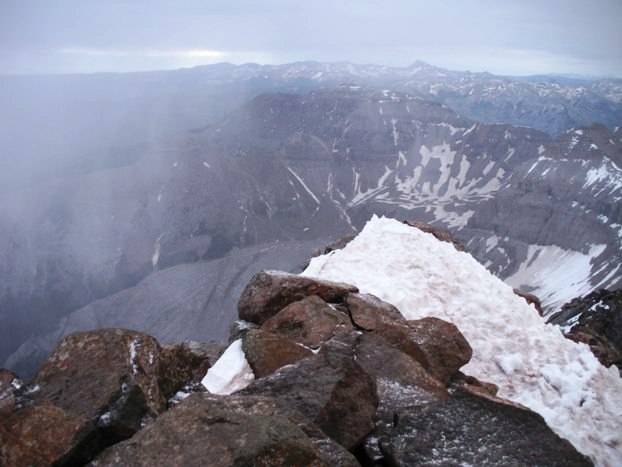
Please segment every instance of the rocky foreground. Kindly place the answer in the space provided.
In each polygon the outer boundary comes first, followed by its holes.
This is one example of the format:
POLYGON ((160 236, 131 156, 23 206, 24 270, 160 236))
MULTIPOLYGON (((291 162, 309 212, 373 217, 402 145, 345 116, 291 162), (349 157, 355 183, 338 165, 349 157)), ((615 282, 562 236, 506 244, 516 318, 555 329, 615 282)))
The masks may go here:
POLYGON ((209 394, 198 383, 224 349, 222 345, 190 343, 163 347, 149 335, 120 329, 108 329, 73 334, 63 339, 30 383, 26 385, 4 370, 0 380, 0 464, 5 465, 174 465, 454 465, 588 465, 592 462, 550 429, 541 416, 521 406, 496 397, 496 386, 462 374, 459 369, 471 359, 472 348, 454 324, 433 317, 407 321, 395 307, 349 285, 279 273, 263 272, 252 278, 239 303, 239 321, 232 331, 232 342, 239 342, 251 374, 244 388, 228 395, 209 394))

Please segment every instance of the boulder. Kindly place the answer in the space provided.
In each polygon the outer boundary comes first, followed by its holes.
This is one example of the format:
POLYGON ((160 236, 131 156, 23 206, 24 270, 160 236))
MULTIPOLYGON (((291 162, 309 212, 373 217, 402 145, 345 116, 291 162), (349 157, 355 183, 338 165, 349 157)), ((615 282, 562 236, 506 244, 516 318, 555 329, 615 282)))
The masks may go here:
POLYGON ((423 406, 414 406, 399 411, 395 419, 394 426, 389 433, 381 438, 380 445, 388 466, 437 465, 440 461, 444 465, 513 465, 588 466, 593 464, 567 441, 556 435, 546 424, 541 416, 529 410, 506 404, 462 390, 457 390, 452 397, 423 406))
POLYGON ((84 417, 71 415, 62 409, 44 401, 41 405, 27 407, 14 413, 0 423, 0 465, 15 467, 37 465, 74 465, 84 463, 98 449, 94 446, 94 432, 91 422, 84 417))
POLYGON ((63 338, 47 361, 37 373, 29 386, 30 396, 34 403, 49 401, 69 414, 90 420, 98 430, 103 446, 130 437, 146 423, 166 409, 166 397, 160 387, 160 346, 154 338, 139 332, 117 329, 104 329, 95 331, 75 333, 63 338))
POLYGON ((472 356, 472 348, 457 327, 452 323, 433 317, 426 317, 421 319, 408 321, 408 325, 412 331, 411 335, 424 354, 427 362, 424 366, 429 372, 433 376, 446 385, 460 368, 469 362, 472 356))
MULTIPOLYGON (((261 395, 275 397, 286 406, 299 412, 313 422, 323 431, 340 444, 350 451, 356 448, 373 428, 373 422, 378 402, 375 382, 360 365, 354 361, 352 352, 343 352, 329 341, 322 349, 318 355, 303 360, 294 365, 285 367, 270 376, 256 380, 237 394, 244 395, 261 395)), ((355 333, 347 333, 355 339, 355 333)))
POLYGON ((297 413, 282 406, 277 400, 267 397, 245 396, 217 396, 205 394, 194 394, 177 407, 162 416, 151 425, 133 437, 106 450, 91 465, 195 465, 218 466, 250 465, 265 466, 277 465, 330 466, 336 465, 353 466, 358 465, 355 458, 297 413))
POLYGON ((288 305, 268 320, 261 326, 261 330, 272 332, 316 350, 337 332, 342 330, 349 331, 353 329, 349 316, 345 313, 334 309, 318 296, 312 295, 301 300, 288 305))
POLYGON ((441 241, 447 242, 452 244, 457 251, 466 251, 464 245, 449 232, 441 228, 433 226, 422 221, 418 220, 408 220, 403 223, 416 228, 424 232, 432 234, 436 238, 441 241))
POLYGON ((263 330, 251 330, 244 337, 242 341, 242 346, 246 359, 251 367, 256 378, 261 378, 271 374, 280 368, 286 365, 292 364, 306 357, 313 355, 313 352, 306 348, 287 339, 263 330))
POLYGON ((365 294, 353 293, 346 296, 346 304, 353 323, 358 327, 364 330, 370 331, 374 330, 384 323, 399 323, 406 324, 406 320, 396 307, 386 302, 371 294, 365 294))
POLYGON ((541 317, 543 314, 543 310, 541 302, 539 298, 534 294, 521 290, 517 288, 514 288, 513 291, 516 295, 522 297, 528 304, 533 305, 540 315, 541 317))
POLYGON ((246 333, 252 329, 257 329, 260 327, 259 325, 242 320, 235 320, 231 325, 229 331, 229 336, 228 343, 230 344, 239 339, 242 339, 246 333))
POLYGON ((0 421, 11 414, 15 408, 16 398, 15 394, 23 385, 22 381, 15 374, 8 370, 0 367, 0 421))
POLYGON ((247 285, 241 295, 238 305, 239 318, 257 324, 261 325, 289 304, 303 299, 311 295, 317 295, 325 301, 331 303, 339 303, 347 293, 358 292, 357 288, 348 284, 338 283, 275 271, 261 271, 255 275, 247 285))

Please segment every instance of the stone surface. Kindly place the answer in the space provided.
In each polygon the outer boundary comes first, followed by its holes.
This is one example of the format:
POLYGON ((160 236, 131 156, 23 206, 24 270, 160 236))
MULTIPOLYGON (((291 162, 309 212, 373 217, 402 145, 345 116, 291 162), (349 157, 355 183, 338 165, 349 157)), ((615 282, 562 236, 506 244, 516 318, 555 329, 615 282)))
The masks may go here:
POLYGON ((191 341, 176 345, 170 344, 163 347, 159 355, 159 368, 158 379, 163 398, 168 399, 172 396, 181 388, 185 385, 200 381, 211 366, 218 359, 218 354, 225 350, 225 345, 221 343, 202 343, 191 341))
POLYGON ((453 397, 421 407, 413 407, 402 410, 397 414, 394 427, 389 434, 381 439, 380 444, 388 464, 392 466, 430 465, 515 465, 587 466, 593 464, 576 450, 570 443, 558 437, 546 424, 541 416, 531 411, 504 404, 463 391, 457 391, 453 397))
POLYGON ((408 325, 413 331, 415 341, 423 352, 427 363, 423 365, 432 375, 444 384, 448 383, 451 378, 459 369, 470 361, 472 354, 472 348, 457 327, 452 323, 433 317, 426 317, 421 319, 408 321, 408 325))
POLYGON ((12 413, 15 406, 16 399, 15 394, 17 390, 23 386, 22 381, 15 374, 8 370, 0 367, 0 421, 12 413))
POLYGON ((550 323, 560 325, 564 331, 567 338, 587 344, 595 355, 604 366, 616 365, 622 372, 622 289, 613 291, 602 289, 584 296, 576 298, 563 306, 560 311, 549 319, 550 323))
POLYGON ((262 324, 289 304, 311 295, 317 295, 325 301, 331 303, 340 302, 347 293, 358 292, 357 288, 350 285, 321 280, 275 271, 261 271, 254 276, 241 294, 238 309, 240 319, 258 324, 262 324))
POLYGON ((106 329, 72 334, 63 339, 29 385, 31 397, 35 403, 46 400, 66 411, 69 415, 86 418, 94 424, 104 445, 132 436, 145 423, 166 409, 166 398, 160 387, 159 360, 160 346, 153 337, 137 332, 118 329, 106 329))
POLYGON ((251 330, 244 337, 242 343, 243 349, 246 359, 251 367, 256 378, 261 378, 271 374, 280 368, 286 365, 292 364, 306 357, 313 355, 310 350, 298 344, 278 335, 273 334, 269 332, 260 330, 251 330))
POLYGON ((346 303, 353 323, 357 326, 365 330, 371 331, 376 329, 383 323, 401 323, 406 324, 406 320, 395 306, 383 301, 377 297, 371 294, 365 294, 354 293, 346 295, 346 303))
POLYGON ((244 395, 268 395, 274 397, 287 406, 298 411, 316 424, 323 431, 348 450, 352 450, 358 446, 367 434, 371 432, 378 401, 375 382, 352 358, 352 353, 345 354, 327 344, 317 356, 303 360, 295 365, 283 368, 274 374, 255 381, 237 394, 244 395))
POLYGON ((143 430, 131 439, 109 448, 96 459, 93 465, 185 465, 235 466, 245 465, 268 466, 279 465, 330 466, 337 465, 354 466, 358 464, 351 455, 298 414, 281 406, 275 399, 266 397, 244 396, 229 396, 225 397, 202 394, 195 394, 160 418, 149 427, 143 430))
POLYGON ((40 405, 28 407, 17 411, 11 416, 0 422, 0 465, 13 467, 39 465, 73 465, 80 464, 88 460, 97 450, 94 434, 90 421, 83 417, 70 415, 66 411, 47 402, 40 405))
POLYGON ((345 313, 334 309, 316 295, 311 295, 299 301, 291 303, 269 319, 261 326, 262 330, 275 333, 313 349, 317 349, 337 332, 342 330, 349 331, 353 329, 349 316, 345 313))
POLYGON ((521 290, 515 287, 513 290, 515 294, 525 299, 529 305, 533 305, 541 316, 543 315, 543 310, 541 302, 539 298, 534 294, 521 290))

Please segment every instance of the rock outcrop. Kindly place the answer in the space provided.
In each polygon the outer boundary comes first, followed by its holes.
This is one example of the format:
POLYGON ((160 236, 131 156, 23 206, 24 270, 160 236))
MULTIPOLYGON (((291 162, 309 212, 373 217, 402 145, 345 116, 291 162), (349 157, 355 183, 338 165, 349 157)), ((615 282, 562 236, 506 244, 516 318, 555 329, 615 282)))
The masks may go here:
POLYGON ((564 305, 559 312, 550 317, 549 322, 561 326, 566 337, 577 342, 582 342, 588 345, 594 354, 604 366, 616 365, 622 372, 622 289, 610 291, 604 289, 575 299, 564 305))
POLYGON ((455 325, 434 317, 407 321, 396 308, 372 295, 359 293, 355 287, 273 272, 260 272, 250 283, 240 301, 240 320, 231 333, 236 338, 225 352, 222 344, 192 342, 162 347, 153 337, 134 331, 111 329, 73 334, 63 339, 32 381, 24 386, 9 372, 0 372, 0 465, 72 465, 90 462, 94 465, 294 465, 327 466, 442 464, 510 464, 591 465, 566 441, 554 434, 538 414, 494 396, 496 387, 460 373, 459 369, 470 361, 472 349, 455 325), (231 395, 210 394, 196 385, 206 369, 208 377, 220 378, 224 387, 228 378, 242 382, 231 395), (243 318, 255 320, 251 326, 243 318))

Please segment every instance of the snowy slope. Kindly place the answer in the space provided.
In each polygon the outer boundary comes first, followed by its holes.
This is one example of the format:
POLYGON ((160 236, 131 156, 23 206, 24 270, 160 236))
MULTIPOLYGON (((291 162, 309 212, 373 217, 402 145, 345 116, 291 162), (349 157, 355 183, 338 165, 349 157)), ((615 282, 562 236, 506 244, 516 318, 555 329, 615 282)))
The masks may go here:
POLYGON ((591 457, 597 465, 609 466, 618 465, 622 456, 622 381, 617 369, 603 367, 585 345, 575 343, 564 338, 558 328, 544 323, 535 310, 522 299, 514 295, 510 287, 492 275, 468 254, 457 252, 450 244, 439 242, 432 236, 393 220, 374 217, 346 248, 315 259, 303 274, 357 285, 362 292, 371 293, 397 306, 407 319, 435 316, 456 323, 473 348, 473 359, 463 369, 466 373, 499 386, 499 396, 524 405, 541 414, 554 431, 571 442, 577 449, 591 457))

